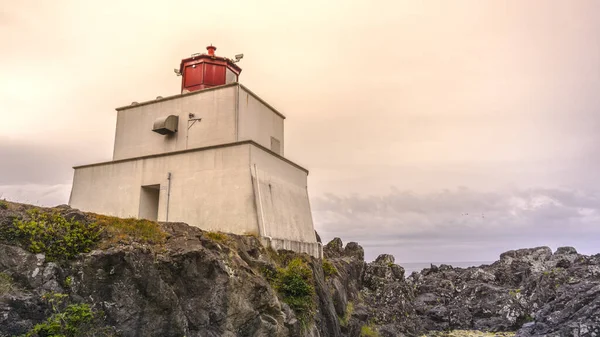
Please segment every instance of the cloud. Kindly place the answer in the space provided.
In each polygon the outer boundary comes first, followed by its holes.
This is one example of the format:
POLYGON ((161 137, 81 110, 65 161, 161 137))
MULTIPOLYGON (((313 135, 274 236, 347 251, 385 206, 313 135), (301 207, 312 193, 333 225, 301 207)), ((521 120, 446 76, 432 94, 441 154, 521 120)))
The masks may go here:
POLYGON ((9 140, 0 142, 0 158, 2 158, 2 165, 0 165, 0 184, 9 184, 13 185, 18 184, 60 182, 66 182, 69 178, 69 161, 67 160, 68 154, 60 150, 58 146, 29 144, 18 142, 12 142, 9 140))
POLYGON ((438 4, 419 2, 391 2, 386 11, 368 2, 350 2, 345 6, 314 1, 301 2, 293 11, 284 2, 279 6, 240 2, 233 13, 220 3, 207 4, 189 1, 184 12, 170 5, 149 6, 146 2, 91 6, 86 2, 74 2, 66 6, 12 1, 0 15, 0 109, 0 194, 25 202, 55 204, 67 201, 73 165, 108 160, 112 151, 115 115, 113 107, 177 93, 180 79, 171 72, 172 65, 211 42, 218 44, 220 56, 245 52, 241 81, 290 118, 286 122, 286 156, 311 170, 309 182, 317 228, 324 238, 340 237, 361 242, 367 249, 367 257, 390 251, 404 261, 492 259, 503 250, 527 246, 571 244, 591 252, 597 245, 598 198, 600 159, 599 80, 597 38, 600 2, 557 2, 540 6, 533 2, 485 2, 445 5, 442 17, 438 4), (364 51, 387 65, 380 71, 369 71, 364 51), (199 24, 195 8, 215 13, 199 24), (475 189, 438 190, 463 184, 475 189), (411 191, 387 190, 394 184, 411 191), (521 190, 501 190, 508 185, 520 186, 521 190))
POLYGON ((343 196, 330 194, 312 200, 315 221, 318 231, 324 239, 340 237, 346 241, 357 241, 365 247, 368 258, 373 258, 379 253, 386 252, 398 254, 405 261, 463 261, 492 260, 505 250, 541 245, 573 245, 593 253, 593 248, 600 241, 600 193, 587 191, 548 189, 510 190, 491 193, 462 188, 431 193, 418 193, 393 189, 389 194, 368 196, 350 195, 343 196))
POLYGON ((45 141, 40 139, 33 142, 0 137, 0 185, 10 185, 33 184, 48 185, 63 184, 71 181, 73 174, 72 165, 95 162, 106 156, 98 153, 97 147, 88 142, 60 142, 52 139, 45 141))
POLYGON ((68 203, 71 188, 71 184, 57 184, 53 185, 33 184, 26 184, 22 185, 0 185, 0 199, 5 199, 11 201, 50 207, 68 203))
POLYGON ((14 140, 10 138, 0 137, 0 199, 6 199, 12 201, 45 206, 54 206, 68 203, 73 175, 72 166, 77 164, 95 162, 103 158, 98 153, 97 146, 93 146, 87 142, 69 143, 61 142, 51 139, 45 142, 38 140, 34 141, 14 140))

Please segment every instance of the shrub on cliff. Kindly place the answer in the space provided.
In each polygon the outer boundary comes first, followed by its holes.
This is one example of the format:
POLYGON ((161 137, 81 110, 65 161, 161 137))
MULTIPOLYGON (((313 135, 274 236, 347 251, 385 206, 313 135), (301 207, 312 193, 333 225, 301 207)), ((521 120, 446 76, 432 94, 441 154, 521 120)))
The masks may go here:
POLYGON ((29 331, 23 337, 40 337, 44 336, 77 337, 84 336, 107 337, 116 335, 112 330, 103 326, 102 317, 102 313, 95 311, 87 304, 68 304, 68 295, 57 293, 48 293, 42 297, 51 308, 52 313, 44 322, 37 324, 29 331))
POLYGON ((100 230, 97 223, 87 223, 67 220, 57 212, 47 213, 36 209, 32 209, 27 212, 29 216, 25 219, 15 219, 11 225, 0 227, 0 239, 21 244, 28 250, 34 253, 44 253, 49 261, 56 261, 72 259, 78 254, 89 252, 92 248, 99 240, 100 230))
POLYGON ((315 303, 315 296, 316 296, 312 271, 306 262, 299 258, 294 258, 289 262, 285 268, 279 268, 275 282, 275 287, 281 295, 284 302, 288 304, 295 312, 299 320, 305 323, 309 321, 314 317, 316 304, 315 303))

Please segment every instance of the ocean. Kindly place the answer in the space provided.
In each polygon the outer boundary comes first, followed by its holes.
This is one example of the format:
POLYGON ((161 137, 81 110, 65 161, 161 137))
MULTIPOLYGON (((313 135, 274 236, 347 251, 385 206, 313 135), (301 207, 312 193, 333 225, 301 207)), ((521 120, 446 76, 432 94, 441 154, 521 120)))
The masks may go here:
POLYGON ((491 264, 495 261, 464 261, 462 262, 423 262, 401 263, 397 263, 405 269, 405 277, 409 276, 413 271, 420 271, 425 268, 430 268, 431 264, 435 265, 439 267, 442 264, 450 265, 454 267, 467 268, 467 267, 478 266, 486 264, 491 264))

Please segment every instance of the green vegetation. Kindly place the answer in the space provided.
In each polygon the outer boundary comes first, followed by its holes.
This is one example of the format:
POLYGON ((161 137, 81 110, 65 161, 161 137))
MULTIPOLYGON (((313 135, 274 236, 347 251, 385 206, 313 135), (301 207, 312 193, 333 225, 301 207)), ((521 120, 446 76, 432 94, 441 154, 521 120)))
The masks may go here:
POLYGON ((14 288, 14 286, 12 278, 8 275, 4 273, 0 273, 0 296, 10 293, 14 288))
POLYGON ((66 287, 71 288, 73 282, 73 278, 70 276, 69 276, 65 278, 65 282, 64 282, 66 287))
POLYGON ((94 214, 94 222, 66 220, 59 212, 46 212, 35 207, 27 211, 27 216, 20 219, 15 219, 11 225, 0 227, 0 240, 17 243, 33 253, 44 253, 48 261, 63 261, 72 259, 81 253, 87 253, 100 244, 101 248, 106 248, 117 243, 129 243, 136 242, 150 244, 163 244, 166 240, 166 234, 160 227, 158 223, 142 219, 126 219, 94 214))
POLYGON ((338 270, 337 269, 329 260, 325 259, 323 259, 322 267, 326 278, 338 274, 338 270))
POLYGON ((0 200, 0 209, 6 210, 7 208, 8 210, 8 203, 4 200, 0 200))
POLYGON ((277 272, 277 276, 275 280, 275 287, 282 297, 283 301, 289 305, 295 312, 299 320, 305 324, 313 318, 315 313, 315 296, 316 296, 312 272, 307 263, 300 258, 294 258, 289 262, 285 268, 279 268, 277 272))
POLYGON ((521 292, 521 289, 513 289, 509 290, 509 295, 516 298, 518 294, 522 293, 521 292))
POLYGON ((268 265, 264 265, 260 267, 261 274, 262 273, 265 278, 270 284, 274 284, 277 280, 278 276, 278 272, 276 268, 268 265))
POLYGON ((543 275, 546 276, 557 276, 557 274, 561 274, 564 270, 564 269, 560 267, 555 267, 557 268, 552 268, 552 269, 548 271, 548 270, 543 272, 543 275))
POLYGON ((379 337, 379 334, 372 323, 368 325, 363 325, 361 328, 361 330, 360 337, 379 337))
POLYGON ((54 336, 59 337, 94 336, 111 336, 112 334, 106 329, 98 329, 101 314, 92 310, 88 304, 67 304, 67 295, 58 293, 48 293, 42 297, 51 307, 53 313, 44 322, 36 325, 28 332, 23 336, 28 337, 54 336))
POLYGON ((206 237, 207 237, 212 240, 217 242, 221 242, 222 243, 227 241, 228 237, 226 234, 219 232, 213 232, 211 231, 206 233, 206 237))
POLYGON ((76 305, 70 305, 66 307, 64 311, 55 313, 48 318, 45 322, 35 325, 33 329, 26 334, 27 337, 34 336, 81 336, 83 332, 87 331, 88 327, 92 322, 94 318, 94 314, 87 304, 80 304, 76 305))
POLYGON ((85 253, 91 251, 92 247, 99 241, 100 231, 98 224, 94 223, 88 224, 77 221, 69 221, 57 212, 51 213, 46 213, 42 212, 37 209, 28 210, 29 219, 16 219, 11 226, 7 226, 0 228, 0 239, 20 242, 25 248, 34 253, 44 253, 48 261, 58 261, 71 259, 80 253, 85 253))
POLYGON ((286 265, 285 256, 284 254, 281 254, 270 246, 269 246, 265 248, 266 252, 272 261, 273 261, 278 265, 286 265))
POLYGON ((98 224, 105 234, 103 245, 108 246, 120 243, 126 244, 134 242, 149 244, 163 244, 166 240, 166 233, 160 227, 158 223, 149 220, 130 218, 124 219, 102 215, 94 215, 98 224))
POLYGON ((341 318, 339 318, 340 324, 340 326, 344 327, 348 326, 349 321, 354 311, 354 306, 352 302, 350 301, 349 300, 346 307, 345 316, 341 318))
POLYGON ((65 303, 68 296, 67 294, 58 293, 54 292, 50 292, 43 295, 42 298, 47 304, 51 306, 52 310, 52 312, 56 312, 61 310, 65 303))

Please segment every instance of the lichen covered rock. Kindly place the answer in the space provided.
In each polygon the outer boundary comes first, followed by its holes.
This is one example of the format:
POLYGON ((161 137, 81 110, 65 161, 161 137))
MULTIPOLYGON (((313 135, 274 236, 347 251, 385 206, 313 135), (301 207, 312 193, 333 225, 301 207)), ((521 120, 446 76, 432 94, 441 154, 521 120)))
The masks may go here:
POLYGON ((374 262, 364 262, 364 249, 355 241, 345 245, 338 237, 324 246, 325 261, 287 251, 276 252, 262 246, 258 238, 207 232, 181 223, 156 224, 132 219, 120 219, 79 212, 66 206, 39 210, 43 212, 58 212, 61 221, 80 222, 78 229, 85 230, 87 225, 98 221, 101 231, 93 250, 51 261, 42 253, 31 253, 33 241, 23 241, 12 225, 20 219, 26 219, 32 206, 8 203, 0 211, 0 336, 24 334, 56 313, 56 306, 47 299, 62 295, 73 306, 83 305, 90 309, 95 319, 86 325, 88 335, 105 336, 98 332, 109 331, 111 336, 342 336, 357 337, 362 335, 395 336, 467 336, 472 329, 494 333, 501 336, 517 331, 519 337, 563 336, 600 337, 600 255, 590 256, 580 255, 573 247, 562 247, 553 253, 547 246, 505 252, 494 264, 468 268, 455 268, 448 265, 432 266, 408 276, 392 255, 382 254, 374 262))

